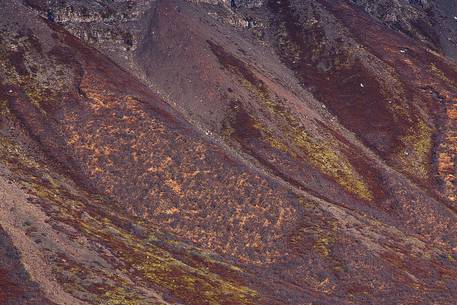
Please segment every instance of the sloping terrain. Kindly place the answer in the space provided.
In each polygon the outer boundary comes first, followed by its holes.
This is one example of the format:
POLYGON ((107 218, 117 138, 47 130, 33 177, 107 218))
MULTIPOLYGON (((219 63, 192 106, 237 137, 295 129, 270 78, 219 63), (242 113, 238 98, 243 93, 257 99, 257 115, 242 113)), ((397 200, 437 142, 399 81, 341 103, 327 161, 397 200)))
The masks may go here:
POLYGON ((436 17, 450 6, 445 2, 287 0, 275 1, 73 1, 9 0, 0 2, 0 269, 0 304, 454 304, 457 297, 457 70, 451 44, 444 44, 443 26, 455 31, 451 16, 436 17))

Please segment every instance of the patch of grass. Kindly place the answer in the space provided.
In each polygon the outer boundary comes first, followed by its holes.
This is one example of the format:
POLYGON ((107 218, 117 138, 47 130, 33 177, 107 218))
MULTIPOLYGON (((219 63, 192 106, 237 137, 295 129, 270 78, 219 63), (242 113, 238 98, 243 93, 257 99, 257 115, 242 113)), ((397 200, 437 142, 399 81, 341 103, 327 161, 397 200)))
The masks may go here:
POLYGON ((453 81, 449 79, 441 69, 436 66, 436 64, 432 63, 431 62, 430 67, 432 72, 440 79, 447 83, 453 85, 451 86, 457 87, 457 84, 453 81))
POLYGON ((429 176, 429 167, 433 145, 432 138, 433 131, 431 127, 427 125, 424 121, 420 120, 414 126, 409 129, 407 134, 400 139, 404 144, 404 149, 399 152, 399 159, 402 164, 404 169, 411 175, 423 180, 426 180, 429 176))
POLYGON ((330 229, 324 230, 320 229, 322 228, 317 228, 316 232, 317 238, 314 244, 313 248, 320 254, 325 257, 329 257, 331 254, 331 246, 336 242, 337 221, 332 221, 334 222, 330 222, 330 229))

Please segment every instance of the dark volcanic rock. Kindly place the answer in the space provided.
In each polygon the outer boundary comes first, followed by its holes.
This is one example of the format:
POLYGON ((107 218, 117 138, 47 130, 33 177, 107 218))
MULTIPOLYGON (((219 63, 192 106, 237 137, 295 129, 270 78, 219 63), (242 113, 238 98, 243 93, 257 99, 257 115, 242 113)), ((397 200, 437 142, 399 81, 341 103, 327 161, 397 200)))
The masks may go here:
POLYGON ((430 47, 441 51, 453 59, 457 59, 457 9, 456 2, 451 0, 426 1, 418 0, 403 1, 389 0, 380 1, 364 0, 350 0, 354 3, 361 7, 367 12, 392 28, 398 30, 411 37, 426 43, 430 47))

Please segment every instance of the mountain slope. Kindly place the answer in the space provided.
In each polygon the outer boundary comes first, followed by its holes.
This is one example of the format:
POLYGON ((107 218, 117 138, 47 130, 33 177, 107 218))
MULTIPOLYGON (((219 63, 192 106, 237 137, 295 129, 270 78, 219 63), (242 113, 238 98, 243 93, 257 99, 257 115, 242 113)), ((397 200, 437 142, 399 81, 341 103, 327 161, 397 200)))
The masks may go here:
POLYGON ((457 253, 455 162, 455 93, 456 65, 418 38, 411 38, 386 26, 347 1, 316 1, 273 1, 251 5, 176 1, 101 2, 81 1, 11 1, 1 4, 0 90, 1 112, 1 195, 4 199, 0 219, 5 251, 19 253, 2 255, 0 267, 20 266, 20 274, 7 271, 0 295, 7 304, 303 304, 428 303, 451 304, 456 297, 457 253), (7 283, 19 283, 18 276, 24 278, 16 292, 7 283))

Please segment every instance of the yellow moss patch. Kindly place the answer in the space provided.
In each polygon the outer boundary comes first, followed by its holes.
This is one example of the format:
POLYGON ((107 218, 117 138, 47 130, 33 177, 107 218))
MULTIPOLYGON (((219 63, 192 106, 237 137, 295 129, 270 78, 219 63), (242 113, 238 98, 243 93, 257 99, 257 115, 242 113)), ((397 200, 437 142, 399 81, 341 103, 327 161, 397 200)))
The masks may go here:
POLYGON ((419 121, 414 127, 410 128, 407 135, 401 138, 401 140, 404 144, 404 149, 400 151, 399 159, 407 173, 413 176, 423 180, 427 179, 429 175, 431 153, 433 145, 432 140, 432 136, 433 130, 423 121, 419 121))
POLYGON ((176 259, 169 253, 165 250, 151 244, 145 244, 136 237, 120 228, 116 228, 109 220, 105 218, 100 225, 98 219, 92 219, 83 223, 83 228, 87 233, 103 240, 109 239, 113 239, 120 244, 123 250, 120 254, 123 260, 127 261, 132 268, 143 275, 146 281, 157 286, 173 292, 173 294, 185 300, 197 299, 204 299, 209 304, 220 304, 220 299, 233 304, 252 304, 253 300, 256 296, 256 292, 249 288, 224 280, 218 275, 205 270, 192 267, 176 259))
POLYGON ((329 245, 330 245, 332 241, 327 237, 322 237, 315 242, 314 248, 322 255, 326 257, 329 256, 330 252, 329 245))
POLYGON ((330 230, 324 230, 320 228, 317 228, 317 233, 316 231, 317 238, 314 244, 313 248, 319 253, 323 256, 326 257, 330 256, 331 252, 331 247, 334 242, 335 244, 338 225, 338 221, 334 221, 330 222, 331 227, 330 230))
POLYGON ((372 200, 373 196, 367 186, 355 171, 349 161, 343 157, 330 145, 324 142, 314 140, 307 135, 305 131, 301 131, 294 135, 294 141, 299 144, 299 147, 303 149, 308 157, 308 159, 313 166, 321 170, 325 174, 333 178, 343 187, 350 192, 356 194, 361 198, 367 200, 372 200))
POLYGON ((432 64, 431 62, 430 67, 433 73, 439 78, 444 81, 454 86, 457 86, 457 84, 454 83, 454 81, 450 80, 441 69, 439 69, 433 62, 432 64))
POLYGON ((337 183, 350 192, 365 200, 372 200, 373 196, 368 187, 346 158, 331 143, 331 139, 326 142, 312 138, 299 123, 299 121, 286 109, 274 100, 270 98, 270 94, 262 86, 256 85, 245 79, 242 82, 245 88, 255 95, 262 104, 274 115, 278 117, 283 123, 283 133, 286 139, 280 139, 268 128, 256 120, 254 127, 263 132, 264 137, 272 147, 287 153, 294 157, 299 154, 303 156, 310 162, 312 166, 320 170, 325 174, 335 179, 337 183), (301 151, 301 153, 294 151, 290 144, 295 144, 301 151))
POLYGON ((133 292, 127 291, 127 289, 123 287, 116 287, 108 291, 97 301, 101 304, 106 305, 129 305, 152 304, 162 304, 158 300, 149 298, 148 299, 139 297, 133 292))

